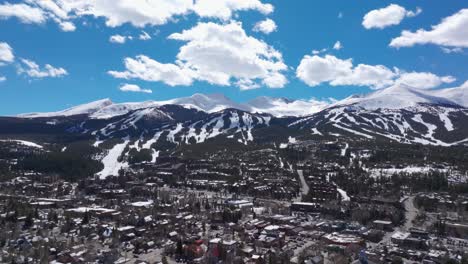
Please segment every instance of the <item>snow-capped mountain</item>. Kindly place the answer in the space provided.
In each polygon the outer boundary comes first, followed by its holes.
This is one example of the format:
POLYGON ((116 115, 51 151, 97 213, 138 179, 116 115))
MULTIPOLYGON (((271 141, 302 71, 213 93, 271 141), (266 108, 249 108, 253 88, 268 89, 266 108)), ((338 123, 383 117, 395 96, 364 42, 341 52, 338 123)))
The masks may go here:
POLYGON ((31 118, 52 117, 63 116, 86 115, 90 115, 113 104, 109 98, 100 100, 81 105, 73 107, 60 111, 55 112, 39 113, 31 113, 21 114, 17 117, 31 118))
POLYGON ((448 99, 449 100, 467 108, 468 108, 468 81, 467 81, 460 86, 455 88, 450 88, 432 91, 433 95, 448 99))
POLYGON ((101 100, 85 104, 61 111, 45 113, 34 113, 22 114, 17 117, 32 118, 80 115, 87 115, 91 118, 98 119, 106 119, 124 115, 134 110, 167 105, 178 105, 187 108, 212 113, 228 109, 236 109, 256 113, 267 113, 278 117, 287 116, 303 116, 315 113, 325 108, 328 104, 328 102, 312 100, 308 101, 302 100, 290 100, 283 98, 260 97, 246 103, 236 103, 225 96, 221 94, 212 94, 208 95, 202 94, 195 94, 191 96, 162 101, 153 101, 120 103, 114 103, 108 99, 101 100))
POLYGON ((302 100, 291 100, 283 98, 259 97, 246 103, 251 112, 263 113, 267 113, 273 115, 277 117, 292 116, 305 116, 313 114, 318 112, 324 109, 329 106, 330 102, 315 100, 313 99, 308 101, 302 100))
POLYGON ((335 103, 315 101, 291 100, 280 98, 260 97, 245 103, 236 103, 222 95, 206 95, 198 94, 188 97, 164 101, 149 101, 138 103, 113 103, 107 99, 94 102, 57 112, 28 114, 6 120, 13 123, 0 124, 7 131, 13 133, 31 128, 46 134, 62 131, 87 135, 97 141, 115 138, 129 138, 130 142, 136 138, 142 142, 153 139, 157 136, 157 141, 167 142, 177 145, 202 143, 216 139, 221 139, 244 144, 257 144, 261 142, 279 143, 291 135, 298 138, 345 138, 370 140, 383 139, 410 144, 415 143, 446 146, 468 143, 468 109, 466 105, 467 84, 457 88, 438 90, 420 90, 402 84, 361 96, 353 96, 335 103))
POLYGON ((167 155, 181 150, 202 152, 217 151, 226 151, 230 148, 286 147, 290 144, 299 144, 306 140, 324 140, 382 142, 388 141, 406 144, 420 144, 446 147, 451 146, 468 144, 468 108, 466 104, 466 92, 468 85, 444 90, 420 90, 403 85, 398 85, 363 96, 353 96, 332 104, 316 101, 295 101, 282 98, 261 97, 245 103, 236 103, 221 95, 204 95, 198 94, 188 97, 165 101, 150 101, 138 103, 113 103, 107 99, 98 101, 57 112, 28 114, 17 117, 0 117, 0 142, 19 142, 26 140, 43 146, 43 150, 66 149, 66 144, 55 139, 67 139, 67 144, 77 142, 95 147, 99 153, 96 157, 104 164, 104 169, 97 175, 104 177, 117 174, 119 170, 129 166, 129 159, 138 153, 142 155, 150 155, 152 163, 157 162, 159 155, 167 155))
POLYGON ((421 104, 445 105, 450 106, 458 106, 458 104, 450 99, 442 96, 443 92, 435 92, 413 88, 403 84, 398 84, 386 89, 380 90, 370 94, 361 96, 352 96, 336 103, 332 106, 353 106, 369 110, 384 109, 402 109, 419 106, 421 104))
POLYGON ((338 137, 351 136, 363 139, 374 140, 378 138, 384 138, 402 143, 418 143, 428 145, 451 146, 468 142, 468 133, 466 123, 468 119, 468 111, 462 104, 441 96, 443 95, 460 93, 462 89, 432 91, 416 89, 405 85, 397 85, 392 87, 362 96, 352 96, 336 103, 318 113, 294 122, 291 126, 303 129, 310 129, 311 133, 317 135, 326 135, 338 137))

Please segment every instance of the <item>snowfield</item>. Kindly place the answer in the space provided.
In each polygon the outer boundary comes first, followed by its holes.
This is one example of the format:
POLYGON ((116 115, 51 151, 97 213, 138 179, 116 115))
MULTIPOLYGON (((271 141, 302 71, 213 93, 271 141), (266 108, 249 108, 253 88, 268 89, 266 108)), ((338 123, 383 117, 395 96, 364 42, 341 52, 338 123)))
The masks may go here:
POLYGON ((128 138, 125 138, 123 143, 118 144, 114 146, 102 160, 103 166, 104 164, 104 169, 97 174, 100 178, 100 179, 104 179, 109 176, 118 176, 119 169, 123 169, 128 167, 128 163, 126 162, 119 162, 118 160, 129 143, 130 142, 128 138))
POLYGON ((13 140, 7 139, 9 140, 0 140, 0 142, 13 142, 26 146, 40 149, 44 149, 42 148, 44 147, 36 143, 28 141, 22 140, 13 140))

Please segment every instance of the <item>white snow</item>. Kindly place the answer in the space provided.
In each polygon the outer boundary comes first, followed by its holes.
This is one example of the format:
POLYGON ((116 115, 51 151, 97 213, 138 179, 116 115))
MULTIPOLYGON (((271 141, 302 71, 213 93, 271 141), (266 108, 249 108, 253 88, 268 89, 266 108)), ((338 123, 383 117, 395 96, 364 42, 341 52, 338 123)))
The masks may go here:
POLYGON ((347 151, 349 147, 349 144, 347 143, 346 142, 345 146, 341 151, 341 156, 345 157, 343 156, 345 156, 347 151))
POLYGON ((152 152, 152 158, 151 163, 156 163, 156 161, 159 156, 159 154, 160 152, 153 149, 152 152))
POLYGON ((129 163, 125 162, 119 162, 118 159, 122 154, 129 142, 129 137, 125 138, 123 143, 117 144, 111 149, 110 149, 108 153, 102 160, 103 166, 104 164, 104 169, 98 173, 98 176, 102 179, 104 179, 109 176, 118 176, 118 173, 120 169, 127 168, 129 163))
POLYGON ((438 104, 451 105, 456 106, 457 104, 449 99, 443 97, 439 97, 438 95, 425 90, 415 88, 402 84, 398 84, 391 87, 363 96, 352 96, 347 98, 332 105, 333 106, 353 105, 359 107, 370 110, 381 109, 403 109, 417 106, 419 103, 438 104))
POLYGON ((314 127, 313 129, 312 127, 312 134, 314 135, 318 135, 323 136, 323 135, 318 129, 314 127))
POLYGON ((461 86, 453 88, 442 89, 436 90, 431 91, 431 94, 444 98, 446 98, 460 105, 461 106, 468 108, 468 81, 465 81, 461 86))
POLYGON ((98 139, 100 138, 97 138, 95 142, 93 144, 94 147, 100 147, 98 146, 104 142, 104 141, 98 139))
POLYGON ((44 147, 36 143, 30 141, 20 140, 15 140, 9 139, 7 140, 0 140, 0 142, 14 142, 23 145, 35 148, 42 149, 44 147))
POLYGON ((443 112, 445 113, 439 113, 439 117, 442 122, 443 122, 445 127, 447 131, 453 131, 454 129, 453 123, 452 123, 450 118, 449 117, 449 113, 447 112, 443 112))
POLYGON ((159 139, 161 135, 164 132, 156 132, 152 139, 149 140, 144 144, 142 146, 143 149, 150 149, 152 144, 156 143, 159 139))
POLYGON ((374 137, 364 133, 362 133, 358 131, 356 131, 352 129, 343 127, 343 126, 337 124, 333 124, 334 127, 335 125, 335 127, 348 132, 359 136, 365 137, 369 139, 373 139, 374 137))
POLYGON ((131 203, 132 206, 137 207, 149 207, 153 205, 154 203, 154 201, 152 200, 147 200, 149 201, 145 201, 135 202, 131 203))
POLYGON ((412 119, 417 122, 425 126, 427 126, 426 127, 428 131, 426 135, 427 138, 433 139, 433 135, 435 131, 437 128, 437 126, 433 124, 428 123, 423 120, 421 114, 416 114, 412 119))
POLYGON ((67 116, 85 114, 94 119, 107 119, 124 115, 136 110, 157 107, 165 105, 179 105, 191 109, 212 113, 231 108, 254 113, 268 113, 277 117, 288 116, 302 116, 314 114, 326 108, 331 103, 327 101, 321 101, 313 99, 309 100, 290 100, 282 98, 259 97, 248 102, 244 103, 238 103, 233 101, 221 94, 195 94, 189 97, 185 97, 162 101, 129 102, 125 103, 113 103, 110 99, 105 99, 77 106, 67 109, 61 111, 44 113, 30 113, 18 115, 18 117, 29 118, 67 116))
POLYGON ((350 197, 348 196, 347 192, 342 189, 338 188, 337 189, 337 190, 341 196, 343 201, 350 201, 350 197))
POLYGON ((179 133, 183 128, 183 124, 182 123, 178 123, 175 129, 171 130, 170 131, 166 138, 169 142, 176 143, 175 140, 175 135, 179 133))
POLYGON ((415 173, 419 173, 426 174, 432 171, 446 172, 449 170, 447 169, 440 169, 429 166, 406 166, 408 167, 398 168, 375 168, 369 169, 371 176, 375 177, 380 176, 389 177, 393 175, 393 174, 404 173, 412 174, 415 173))
POLYGON ((40 113, 30 113, 18 115, 18 117, 29 118, 47 117, 64 116, 70 116, 82 114, 90 114, 100 109, 113 104, 111 100, 109 99, 102 99, 104 100, 100 100, 81 105, 73 107, 60 111, 56 112, 40 113))

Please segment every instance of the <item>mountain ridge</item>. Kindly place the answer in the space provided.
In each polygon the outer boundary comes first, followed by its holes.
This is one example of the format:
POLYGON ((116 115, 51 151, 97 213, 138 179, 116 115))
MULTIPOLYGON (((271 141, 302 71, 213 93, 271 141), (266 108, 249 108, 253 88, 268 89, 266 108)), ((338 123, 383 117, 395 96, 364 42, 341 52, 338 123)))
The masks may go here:
POLYGON ((114 103, 108 98, 72 107, 61 111, 40 113, 27 113, 18 115, 15 117, 30 118, 79 115, 83 114, 95 119, 106 119, 123 115, 138 109, 168 105, 178 105, 210 113, 216 112, 231 108, 254 113, 266 113, 278 117, 294 116, 301 117, 315 114, 328 108, 346 105, 370 110, 381 109, 401 109, 416 106, 420 104, 450 105, 468 108, 468 81, 459 87, 434 90, 417 89, 403 84, 396 85, 364 95, 353 95, 337 102, 323 101, 313 99, 307 100, 293 100, 286 98, 280 98, 261 96, 243 103, 237 103, 222 94, 206 94, 196 93, 191 96, 159 101, 154 100, 138 102, 114 103))

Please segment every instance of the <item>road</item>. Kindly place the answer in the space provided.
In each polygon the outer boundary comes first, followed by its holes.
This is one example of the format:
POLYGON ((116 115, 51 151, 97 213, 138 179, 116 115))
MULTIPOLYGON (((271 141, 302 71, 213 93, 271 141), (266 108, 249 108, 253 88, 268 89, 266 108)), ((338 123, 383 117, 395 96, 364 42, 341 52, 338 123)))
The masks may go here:
POLYGON ((417 216, 419 211, 414 205, 414 200, 415 196, 410 196, 403 200, 403 204, 405 209, 405 223, 400 227, 396 227, 393 232, 386 232, 380 244, 384 245, 388 245, 391 244, 391 236, 396 232, 407 232, 414 226, 413 221, 417 216))

